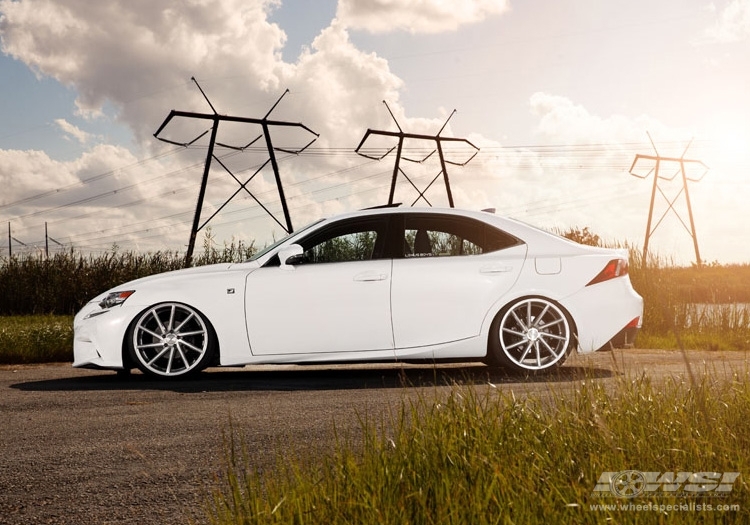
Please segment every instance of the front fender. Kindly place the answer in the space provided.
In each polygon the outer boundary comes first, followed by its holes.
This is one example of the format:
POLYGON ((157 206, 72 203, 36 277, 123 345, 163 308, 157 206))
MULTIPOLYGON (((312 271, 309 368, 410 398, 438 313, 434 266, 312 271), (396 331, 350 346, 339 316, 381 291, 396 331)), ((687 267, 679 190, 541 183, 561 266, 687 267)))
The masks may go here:
POLYGON ((167 274, 164 279, 152 279, 142 282, 136 281, 119 286, 113 290, 136 290, 122 305, 103 311, 97 304, 106 293, 87 304, 78 314, 74 322, 75 333, 74 344, 74 366, 87 366, 107 368, 123 368, 123 345, 127 330, 132 321, 147 308, 163 302, 179 302, 190 306, 203 314, 216 333, 219 347, 220 364, 236 364, 248 361, 250 350, 245 321, 244 294, 245 278, 249 271, 223 271, 223 272, 183 275, 167 274))

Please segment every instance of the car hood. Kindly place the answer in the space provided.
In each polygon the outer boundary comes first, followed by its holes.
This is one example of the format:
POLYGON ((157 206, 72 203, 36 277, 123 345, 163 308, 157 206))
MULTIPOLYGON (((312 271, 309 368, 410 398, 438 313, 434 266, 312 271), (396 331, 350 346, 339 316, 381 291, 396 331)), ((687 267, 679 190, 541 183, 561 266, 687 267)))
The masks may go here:
POLYGON ((113 291, 132 289, 148 284, 177 280, 181 280, 188 277, 196 275, 203 275, 215 273, 221 273, 235 269, 249 272, 253 271, 259 267, 258 263, 254 261, 239 263, 223 263, 194 267, 160 273, 133 280, 116 286, 104 292, 91 301, 98 301, 102 297, 113 291))

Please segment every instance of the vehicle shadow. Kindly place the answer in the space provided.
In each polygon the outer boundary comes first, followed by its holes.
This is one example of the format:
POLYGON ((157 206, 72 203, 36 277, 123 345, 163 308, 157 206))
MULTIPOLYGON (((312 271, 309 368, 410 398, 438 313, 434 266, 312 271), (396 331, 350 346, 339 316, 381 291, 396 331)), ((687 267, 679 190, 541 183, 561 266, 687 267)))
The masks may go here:
POLYGON ((159 380, 137 373, 125 376, 106 371, 90 375, 17 383, 9 386, 22 391, 107 391, 158 390, 191 393, 245 391, 301 391, 416 388, 490 384, 495 385, 568 383, 581 380, 611 378, 619 373, 600 366, 569 365, 548 373, 531 375, 515 373, 479 364, 460 364, 410 365, 405 364, 361 365, 325 367, 317 366, 300 366, 269 370, 264 367, 254 367, 250 370, 244 369, 209 369, 192 378, 173 380, 159 380))

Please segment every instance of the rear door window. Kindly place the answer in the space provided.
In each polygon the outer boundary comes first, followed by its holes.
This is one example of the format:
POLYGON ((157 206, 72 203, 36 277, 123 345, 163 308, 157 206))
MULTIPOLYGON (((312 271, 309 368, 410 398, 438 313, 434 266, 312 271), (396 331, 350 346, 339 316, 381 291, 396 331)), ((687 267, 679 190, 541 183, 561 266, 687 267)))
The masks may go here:
POLYGON ((421 257, 439 257, 476 255, 493 252, 521 244, 520 240, 513 236, 476 219, 446 215, 420 214, 404 214, 403 253, 404 258, 421 257))

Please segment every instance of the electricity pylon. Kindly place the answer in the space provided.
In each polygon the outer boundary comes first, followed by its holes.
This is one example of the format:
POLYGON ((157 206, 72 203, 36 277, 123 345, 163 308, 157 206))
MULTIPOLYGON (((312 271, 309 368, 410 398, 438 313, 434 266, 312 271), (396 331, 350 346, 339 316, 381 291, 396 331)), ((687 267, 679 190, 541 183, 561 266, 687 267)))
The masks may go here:
POLYGON ((263 118, 253 118, 219 115, 194 77, 190 78, 196 85, 213 112, 212 114, 172 110, 154 135, 158 140, 179 146, 188 147, 209 133, 208 129, 187 143, 159 137, 160 134, 173 118, 180 117, 212 121, 207 154, 186 255, 185 266, 190 266, 197 233, 212 219, 239 193, 244 190, 288 233, 292 233, 293 228, 280 175, 275 152, 280 151, 293 154, 297 154, 305 150, 320 136, 302 123, 269 120, 269 116, 289 90, 285 91, 263 118), (215 145, 239 151, 243 151, 260 139, 264 136, 269 158, 243 184, 214 153, 215 145), (200 219, 212 160, 216 160, 224 170, 228 172, 240 187, 208 219, 201 224, 200 219), (257 199, 247 187, 251 180, 270 163, 272 167, 284 216, 285 224, 281 223, 272 212, 257 199), (216 139, 220 122, 232 122, 259 125, 262 130, 261 134, 243 146, 233 146, 217 142, 216 139), (301 148, 293 150, 275 147, 272 142, 270 127, 300 127, 315 137, 301 148))
POLYGON ((441 129, 435 136, 405 133, 402 129, 385 101, 383 101, 398 129, 398 132, 368 129, 357 147, 354 151, 363 157, 375 160, 381 160, 396 149, 396 157, 389 194, 388 205, 393 205, 396 183, 400 172, 417 192, 418 196, 411 205, 412 207, 422 198, 429 206, 433 206, 425 196, 428 189, 443 175, 444 182, 450 207, 454 208, 454 203, 446 165, 464 166, 476 156, 480 149, 468 140, 460 138, 441 137, 440 135, 456 111, 452 112, 441 129), (438 153, 441 170, 422 191, 416 185, 400 167, 401 160, 418 163, 423 163, 436 152, 438 153), (397 146, 392 147, 384 154, 378 157, 365 154, 360 151, 366 141, 371 135, 378 135, 398 138, 397 146), (403 156, 403 144, 405 139, 430 141, 435 143, 436 149, 431 152, 424 158, 415 160, 403 156), (467 144, 476 151, 464 162, 454 162, 446 159, 442 146, 444 142, 461 142, 467 144))
POLYGON ((685 156, 692 142, 692 138, 686 147, 681 157, 668 157, 660 155, 649 133, 647 133, 656 155, 649 155, 637 154, 634 159, 629 171, 631 175, 643 179, 654 174, 643 252, 643 265, 646 266, 650 238, 670 211, 674 212, 680 222, 692 238, 695 252, 696 264, 699 268, 702 265, 688 187, 688 181, 697 182, 703 178, 709 169, 702 161, 693 159, 686 159, 685 156), (679 192, 670 200, 659 185, 659 180, 672 181, 677 175, 681 176, 682 186, 679 192), (655 200, 657 189, 667 202, 668 206, 664 213, 652 229, 652 223, 655 200), (675 202, 684 192, 689 221, 689 228, 674 207, 675 202), (644 176, 634 172, 637 164, 640 160, 653 161, 654 165, 644 176), (660 173, 661 167, 665 164, 678 164, 679 168, 670 176, 664 176, 660 173), (702 171, 700 177, 687 177, 686 165, 698 166, 702 171))

